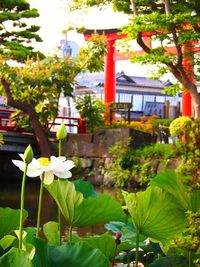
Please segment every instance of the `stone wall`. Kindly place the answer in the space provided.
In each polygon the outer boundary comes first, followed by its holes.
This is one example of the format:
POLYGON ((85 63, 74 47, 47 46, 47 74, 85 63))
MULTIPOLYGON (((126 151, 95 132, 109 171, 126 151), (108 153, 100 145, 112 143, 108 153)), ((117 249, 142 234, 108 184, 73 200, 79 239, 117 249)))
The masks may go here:
POLYGON ((108 151, 108 148, 115 144, 116 142, 120 140, 124 140, 130 136, 130 130, 125 128, 123 129, 102 129, 95 132, 95 134, 69 134, 66 143, 64 144, 63 151, 66 154, 72 156, 89 157, 94 157, 103 158, 110 157, 110 155, 108 151))
POLYGON ((69 134, 66 141, 63 146, 63 154, 72 157, 78 157, 79 162, 82 167, 81 177, 79 173, 79 178, 84 178, 90 182, 95 185, 100 185, 105 184, 105 179, 110 182, 106 182, 106 186, 112 186, 115 181, 108 179, 105 175, 102 170, 104 169, 108 169, 111 165, 113 161, 112 155, 109 152, 109 147, 113 146, 116 142, 124 140, 131 136, 132 138, 131 147, 137 147, 142 144, 152 143, 154 140, 150 134, 145 134, 138 131, 133 130, 126 128, 118 128, 116 129, 101 129, 97 131, 93 134, 69 134))

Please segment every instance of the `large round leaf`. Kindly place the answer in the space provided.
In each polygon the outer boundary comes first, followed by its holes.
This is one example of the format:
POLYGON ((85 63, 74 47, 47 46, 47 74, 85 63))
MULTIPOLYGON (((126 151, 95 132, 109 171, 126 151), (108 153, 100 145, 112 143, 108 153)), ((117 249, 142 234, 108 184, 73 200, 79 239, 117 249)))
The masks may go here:
POLYGON ((82 241, 86 242, 86 243, 94 248, 98 248, 106 257, 107 258, 111 260, 115 255, 116 251, 116 244, 115 240, 110 234, 106 233, 105 233, 100 236, 87 237, 87 238, 82 239, 82 241))
POLYGON ((191 210, 196 211, 197 205, 199 209, 199 202, 200 198, 196 199, 195 200, 193 194, 200 196, 199 191, 198 194, 192 193, 189 192, 187 186, 183 184, 183 177, 179 174, 177 173, 173 170, 166 170, 168 171, 161 172, 152 180, 151 184, 159 187, 163 189, 171 194, 176 198, 180 205, 184 210, 184 211, 191 210))
POLYGON ((78 191, 82 193, 84 198, 93 197, 97 197, 98 194, 95 192, 94 188, 91 183, 78 179, 80 180, 75 180, 74 183, 76 191, 78 191))
POLYGON ((68 243, 68 244, 61 247, 50 247, 49 250, 49 257, 47 266, 50 267, 56 267, 54 266, 64 267, 68 266, 73 267, 105 267, 110 267, 109 262, 107 258, 101 253, 99 249, 93 248, 89 246, 83 242, 79 243, 68 243))
POLYGON ((51 221, 47 222, 47 223, 43 225, 43 231, 45 236, 50 244, 57 246, 60 245, 60 238, 59 229, 59 225, 58 223, 53 221, 51 221))
POLYGON ((124 220, 124 214, 120 204, 112 197, 108 195, 98 195, 97 197, 84 199, 82 193, 76 191, 74 184, 68 181, 64 181, 56 180, 51 184, 46 187, 55 200, 61 211, 69 226, 73 227, 75 226, 80 227, 92 225, 102 222, 113 220, 119 221, 124 220))
POLYGON ((32 267, 32 264, 28 253, 20 249, 16 248, 13 248, 10 250, 0 258, 0 267, 32 267))
POLYGON ((184 256, 175 255, 171 256, 167 256, 156 260, 148 266, 151 267, 185 267, 189 266, 187 261, 185 257, 184 256))
POLYGON ((118 254, 123 251, 128 250, 128 251, 134 248, 135 247, 133 243, 129 241, 123 241, 119 244, 116 245, 116 242, 114 237, 107 233, 105 233, 100 236, 95 236, 86 238, 82 238, 82 241, 89 243, 87 244, 95 248, 98 248, 107 258, 111 260, 118 254))
POLYGON ((186 217, 184 211, 180 208, 179 204, 173 196, 165 191, 158 187, 152 186, 143 192, 134 193, 130 193, 124 192, 124 196, 128 210, 132 218, 134 224, 138 231, 148 237, 155 239, 159 241, 164 241, 170 238, 176 234, 182 231, 186 224, 186 217))
MULTIPOLYGON (((11 232, 11 231, 16 230, 19 226, 20 210, 18 209, 12 209, 8 207, 4 208, 0 207, 0 239, 11 232)), ((28 217, 28 215, 27 211, 24 210, 23 213, 23 220, 28 217)))
POLYGON ((5 235, 0 241, 0 247, 4 250, 5 250, 11 246, 16 239, 16 237, 11 235, 5 235))
POLYGON ((80 227, 92 225, 102 222, 115 221, 123 221, 125 218, 121 205, 111 196, 103 194, 95 198, 92 198, 84 199, 80 206, 75 210, 75 214, 77 219, 74 224, 74 226, 80 227))
POLYGON ((75 218, 75 209, 82 203, 83 199, 83 195, 79 192, 76 191, 75 188, 74 184, 68 181, 67 181, 59 179, 58 180, 54 180, 54 182, 49 185, 45 185, 46 188, 49 192, 56 202, 59 208, 62 213, 68 224, 69 225, 73 225, 73 222, 78 218, 75 218))
POLYGON ((40 239, 36 239, 36 244, 35 242, 36 250, 36 254, 33 262, 35 267, 56 267, 54 266, 65 267, 67 266, 72 267, 110 267, 109 262, 107 258, 103 255, 99 249, 93 248, 84 242, 74 243, 73 242, 65 244, 65 245, 57 247, 48 245, 40 239))

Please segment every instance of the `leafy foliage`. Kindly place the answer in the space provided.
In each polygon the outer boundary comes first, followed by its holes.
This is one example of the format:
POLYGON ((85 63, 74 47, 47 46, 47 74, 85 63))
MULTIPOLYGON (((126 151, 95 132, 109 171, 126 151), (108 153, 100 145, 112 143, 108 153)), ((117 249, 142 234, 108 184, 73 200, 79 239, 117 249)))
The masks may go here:
MULTIPOLYGON (((18 127, 26 127, 29 129, 30 125, 29 118, 30 114, 27 114, 23 108, 24 103, 31 105, 36 113, 40 123, 43 127, 47 127, 49 119, 53 121, 57 116, 58 112, 58 101, 62 92, 65 96, 72 96, 74 85, 74 79, 76 75, 87 70, 92 71, 98 71, 102 69, 103 65, 103 60, 102 58, 105 52, 105 45, 104 41, 97 41, 98 46, 96 46, 96 39, 92 38, 85 47, 82 48, 80 52, 78 61, 74 61, 71 57, 66 56, 62 61, 56 56, 48 57, 44 60, 40 60, 38 57, 36 59, 29 59, 25 61, 25 65, 13 66, 8 65, 7 60, 2 57, 0 59, 0 69, 1 71, 0 78, 5 80, 9 85, 10 93, 15 101, 17 101, 22 104, 20 106, 24 112, 18 111, 13 115, 13 119, 18 127)), ((5 88, 1 86, 0 91, 1 95, 5 93, 5 88)), ((98 102, 98 107, 100 107, 100 103, 98 102)))
MULTIPOLYGON (((40 122, 43 126, 47 125, 47 121, 50 119, 54 119, 57 115, 58 109, 58 102, 61 92, 63 92, 65 96, 72 94, 73 88, 74 78, 80 70, 76 63, 70 58, 66 58, 61 61, 58 57, 54 56, 56 57, 47 58, 43 60, 38 59, 36 62, 32 60, 27 60, 24 66, 13 67, 6 64, 6 62, 2 62, 1 68, 3 72, 0 77, 8 78, 6 79, 13 83, 10 87, 11 94, 13 95, 14 99, 22 103, 28 103, 33 106, 35 110, 39 117, 40 122)), ((17 121, 19 126, 22 122, 21 119, 25 120, 24 119, 25 114, 23 114, 17 111, 14 115, 13 119, 17 121)))
POLYGON ((45 266, 49 267, 58 266, 62 267, 66 266, 76 267, 80 266, 85 267, 95 266, 100 267, 109 267, 109 263, 107 258, 103 255, 99 249, 93 248, 87 244, 83 242, 75 243, 71 242, 61 246, 57 247, 48 245, 40 240, 36 240, 36 251, 44 251, 40 254, 39 258, 35 258, 34 265, 32 266, 36 267, 45 266), (40 265, 42 261, 43 265, 40 265))
POLYGON ((109 152, 114 156, 114 161, 111 167, 107 171, 110 175, 116 179, 116 186, 122 187, 125 186, 129 183, 134 182, 139 185, 147 185, 150 180, 157 174, 158 165, 161 164, 166 167, 170 163, 170 159, 172 159, 179 153, 177 153, 173 144, 159 144, 159 143, 151 145, 146 146, 142 146, 136 149, 131 148, 130 144, 131 140, 127 139, 128 140, 117 142, 114 146, 110 147, 109 152))
MULTIPOLYGON (((131 59, 132 62, 138 62, 144 65, 155 65, 158 70, 156 76, 160 77, 169 72, 177 79, 178 83, 182 85, 185 89, 187 91, 191 92, 192 101, 196 104, 194 114, 196 118, 200 116, 200 110, 196 107, 200 105, 200 97, 198 94, 197 87, 188 76, 194 75, 195 79, 199 81, 199 65, 200 61, 199 53, 195 54, 195 49, 199 47, 200 31, 199 21, 200 17, 200 10, 198 5, 198 1, 154 1, 150 0, 148 1, 138 0, 134 1, 114 0, 110 1, 104 0, 92 0, 88 1, 84 0, 73 0, 72 5, 78 8, 97 6, 101 7, 102 4, 108 4, 112 3, 115 10, 132 15, 128 23, 123 27, 122 32, 128 35, 123 44, 125 50, 130 51, 130 41, 135 40, 145 53, 134 54, 131 59), (150 37, 154 44, 152 45, 146 41, 145 37, 150 37), (192 69, 187 69, 189 64, 192 69), (194 66, 195 72, 191 71, 194 66)), ((179 88, 177 84, 169 89, 172 93, 176 93, 179 88)))
POLYGON ((69 227, 81 227, 111 220, 119 220, 119 221, 124 219, 124 215, 120 205, 109 195, 100 195, 96 197, 90 197, 85 199, 81 193, 75 190, 74 183, 63 181, 58 180, 47 186, 45 186, 49 192, 55 200, 61 211, 69 227))
POLYGON ((0 266, 3 267, 7 266, 8 267, 16 267, 20 266, 25 267, 33 267, 31 261, 27 252, 17 248, 12 247, 11 250, 10 250, 0 258, 0 266))
POLYGON ((104 106, 102 102, 98 99, 96 99, 94 95, 88 94, 83 95, 85 96, 81 96, 77 97, 76 102, 76 107, 78 110, 82 119, 86 122, 86 126, 87 128, 90 132, 94 132, 95 130, 96 129, 103 126, 104 124, 104 106))
POLYGON ((181 136, 189 130, 191 129, 191 125, 192 121, 189 117, 180 117, 176 119, 171 122, 169 130, 170 130, 170 134, 173 136, 181 136))
POLYGON ((178 167, 178 171, 183 175, 187 176, 191 176, 191 179, 185 180, 184 183, 188 185, 189 185, 191 190, 199 190, 200 172, 199 174, 200 154, 200 120, 198 119, 195 120, 187 118, 183 118, 183 120, 179 119, 175 120, 174 125, 170 126, 170 128, 178 134, 180 134, 180 139, 182 140, 177 140, 175 144, 176 146, 177 153, 179 154, 181 158, 180 163, 178 167), (176 126, 181 125, 178 127, 176 126), (180 123, 182 122, 183 124, 180 123))
POLYGON ((0 145, 3 145, 4 143, 3 139, 3 135, 4 134, 0 133, 0 145))
POLYGON ((186 224, 186 218, 184 212, 180 210, 174 197, 168 193, 157 187, 149 187, 146 191, 142 192, 134 193, 124 193, 126 204, 129 212, 132 218, 134 224, 139 233, 156 240, 164 242, 168 239, 172 238, 172 236, 182 231, 186 224))
MULTIPOLYGON (((8 208, 4 208, 0 207, 0 222, 1 226, 0 231, 0 238, 1 238, 15 230, 17 227, 19 222, 20 210, 16 210, 6 207, 8 208)), ((27 218, 28 214, 27 211, 24 210, 23 215, 23 219, 27 218)))
POLYGON ((23 0, 13 0, 15 1, 5 0, 6 1, 1 0, 0 3, 1 12, 0 17, 0 31, 1 35, 0 40, 0 54, 4 55, 5 57, 10 59, 14 59, 18 61, 24 61, 28 57, 32 57, 38 55, 42 58, 44 57, 42 53, 33 51, 35 50, 30 44, 32 41, 41 42, 42 40, 37 33, 40 27, 33 25, 30 26, 26 19, 35 18, 39 16, 38 10, 34 9, 30 9, 30 5, 27 1, 23 0))

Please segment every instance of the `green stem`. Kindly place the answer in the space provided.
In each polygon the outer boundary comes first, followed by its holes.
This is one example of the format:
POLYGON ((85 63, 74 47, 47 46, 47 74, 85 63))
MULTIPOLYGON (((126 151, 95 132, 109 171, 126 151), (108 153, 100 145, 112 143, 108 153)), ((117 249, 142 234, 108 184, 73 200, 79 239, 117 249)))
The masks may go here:
POLYGON ((137 267, 138 266, 139 256, 139 232, 137 229, 136 238, 136 249, 135 262, 135 266, 137 267))
POLYGON ((58 156, 61 156, 62 154, 62 140, 59 140, 58 149, 58 156))
POLYGON ((20 214, 19 231, 19 248, 22 249, 22 244, 23 228, 23 215, 24 203, 25 187, 26 180, 26 176, 28 165, 29 164, 25 163, 25 169, 23 175, 22 183, 21 188, 21 199, 20 210, 20 214))
POLYGON ((188 253, 188 263, 189 261, 188 267, 192 267, 193 263, 192 265, 192 252, 190 250, 188 253))
POLYGON ((130 261, 129 252, 127 252, 127 267, 130 267, 130 261))
POLYGON ((117 243, 115 246, 114 255, 112 259, 111 267, 114 267, 115 261, 116 252, 117 248, 117 243))
POLYGON ((37 220, 36 233, 36 237, 39 237, 40 224, 41 214, 42 201, 43 195, 43 184, 45 172, 44 174, 43 172, 42 177, 42 178, 40 186, 39 200, 38 205, 38 209, 37 220))
POLYGON ((72 240, 72 229, 73 229, 71 225, 69 226, 69 230, 68 241, 71 242, 72 240))
POLYGON ((58 206, 58 225, 59 239, 59 245, 61 245, 61 212, 58 206))
MULTIPOLYGON (((61 246, 61 212, 58 206, 58 224, 59 238, 59 243, 61 246)), ((59 140, 58 149, 58 156, 61 156, 62 154, 62 140, 59 140)))

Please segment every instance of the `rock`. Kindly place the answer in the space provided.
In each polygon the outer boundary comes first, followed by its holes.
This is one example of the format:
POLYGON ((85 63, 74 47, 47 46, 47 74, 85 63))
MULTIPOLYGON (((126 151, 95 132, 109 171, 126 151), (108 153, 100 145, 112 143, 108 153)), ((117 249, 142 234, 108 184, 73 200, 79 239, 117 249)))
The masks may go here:
POLYGON ((114 186, 116 182, 116 179, 112 177, 107 173, 109 172, 105 172, 103 179, 103 184, 104 186, 109 188, 114 186))
POLYGON ((114 159, 112 158, 107 158, 109 157, 105 158, 104 165, 105 169, 110 169, 111 165, 112 166, 114 159))

